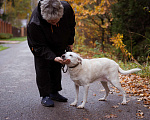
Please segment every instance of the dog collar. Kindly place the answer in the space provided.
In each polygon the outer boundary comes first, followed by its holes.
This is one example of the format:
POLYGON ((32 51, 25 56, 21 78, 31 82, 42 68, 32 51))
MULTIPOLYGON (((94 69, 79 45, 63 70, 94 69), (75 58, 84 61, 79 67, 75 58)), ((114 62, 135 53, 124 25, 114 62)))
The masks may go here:
POLYGON ((74 68, 78 66, 79 64, 80 63, 77 64, 74 66, 68 68, 74 68))

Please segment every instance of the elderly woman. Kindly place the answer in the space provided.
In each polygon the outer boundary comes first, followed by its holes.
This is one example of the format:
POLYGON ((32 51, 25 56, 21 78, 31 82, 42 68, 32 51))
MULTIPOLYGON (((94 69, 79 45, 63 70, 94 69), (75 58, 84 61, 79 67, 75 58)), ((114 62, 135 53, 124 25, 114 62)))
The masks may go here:
POLYGON ((44 106, 49 107, 53 107, 55 103, 51 100, 54 100, 62 102, 67 102, 67 98, 66 98, 61 95, 60 95, 58 91, 62 90, 61 83, 61 64, 67 64, 71 61, 67 60, 63 61, 60 56, 63 54, 68 46, 72 49, 74 41, 75 29, 75 16, 72 7, 67 2, 58 0, 41 0, 38 5, 33 12, 30 20, 27 27, 27 34, 28 44, 30 49, 34 56, 35 67, 36 73, 36 80, 40 95, 41 98, 42 96, 41 104, 44 106))

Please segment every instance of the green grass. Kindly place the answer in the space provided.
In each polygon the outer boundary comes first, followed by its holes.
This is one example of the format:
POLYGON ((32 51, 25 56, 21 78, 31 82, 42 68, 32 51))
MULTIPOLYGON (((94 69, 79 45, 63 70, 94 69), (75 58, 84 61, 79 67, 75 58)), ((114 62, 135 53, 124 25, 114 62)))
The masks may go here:
POLYGON ((0 45, 0 51, 7 49, 9 47, 5 47, 1 45, 0 45))
MULTIPOLYGON (((26 35, 25 37, 15 37, 8 39, 0 39, 1 40, 14 41, 21 41, 19 42, 27 40, 27 39, 26 35)), ((10 47, 5 47, 1 45, 0 46, 0 51, 4 50, 8 48, 10 47)))
POLYGON ((149 83, 150 83, 150 63, 143 64, 139 65, 131 61, 125 62, 124 63, 121 59, 120 61, 116 56, 118 55, 112 54, 112 51, 114 50, 108 50, 108 51, 104 53, 98 49, 92 48, 90 48, 86 46, 77 46, 79 45, 73 47, 75 48, 74 51, 75 52, 76 52, 83 56, 83 57, 87 57, 88 56, 90 58, 98 58, 105 57, 113 60, 119 64, 122 69, 127 70, 134 68, 138 68, 137 67, 141 69, 143 69, 137 73, 140 76, 144 78, 145 78, 149 79, 149 83))
POLYGON ((26 35, 25 37, 15 37, 8 39, 4 39, 2 40, 13 41, 23 41, 27 40, 27 39, 26 35))

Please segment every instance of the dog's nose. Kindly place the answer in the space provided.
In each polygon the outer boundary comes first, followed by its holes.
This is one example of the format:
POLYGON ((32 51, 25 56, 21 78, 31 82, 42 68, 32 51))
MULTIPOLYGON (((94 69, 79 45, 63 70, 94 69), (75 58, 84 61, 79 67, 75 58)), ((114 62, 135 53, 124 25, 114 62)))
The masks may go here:
POLYGON ((65 55, 64 54, 60 57, 63 59, 65 59, 65 55))

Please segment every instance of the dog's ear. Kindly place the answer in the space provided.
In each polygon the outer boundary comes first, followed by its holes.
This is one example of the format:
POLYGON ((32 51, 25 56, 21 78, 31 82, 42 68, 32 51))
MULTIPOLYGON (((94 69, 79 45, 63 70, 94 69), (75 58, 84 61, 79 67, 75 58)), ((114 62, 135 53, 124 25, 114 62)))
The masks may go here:
POLYGON ((79 63, 82 65, 82 59, 83 58, 79 57, 77 58, 79 63))

